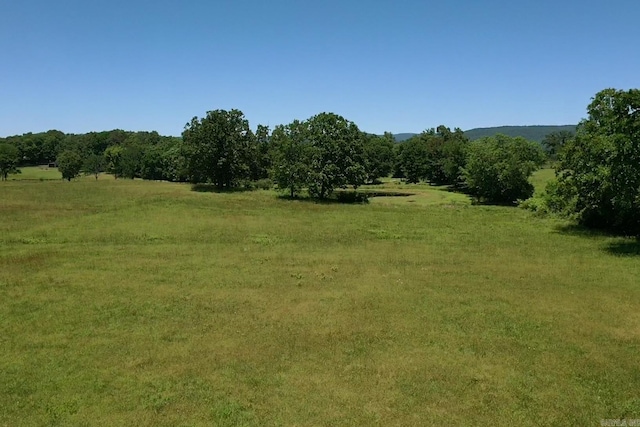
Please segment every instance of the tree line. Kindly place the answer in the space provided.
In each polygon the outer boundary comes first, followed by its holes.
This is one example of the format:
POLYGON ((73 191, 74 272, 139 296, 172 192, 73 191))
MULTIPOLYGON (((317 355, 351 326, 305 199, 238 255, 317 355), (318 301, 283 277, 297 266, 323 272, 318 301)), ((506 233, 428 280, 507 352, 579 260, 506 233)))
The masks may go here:
POLYGON ((557 134, 544 140, 552 156, 556 160, 556 180, 550 182, 541 198, 533 202, 530 207, 534 210, 554 212, 571 217, 583 226, 612 231, 618 234, 640 238, 640 89, 631 89, 626 91, 609 88, 597 93, 587 107, 588 117, 579 124, 575 135, 557 134))
POLYGON ((104 170, 116 177, 210 184, 221 190, 256 186, 275 187, 292 198, 306 193, 315 198, 324 199, 331 197, 337 189, 357 188, 391 175, 411 183, 424 182, 466 192, 481 202, 513 204, 531 197, 534 189, 529 180, 530 175, 547 161, 554 162, 558 179, 550 183, 542 199, 528 203, 528 207, 571 216, 586 226, 610 229, 624 234, 640 236, 640 91, 636 89, 626 91, 607 89, 597 93, 587 109, 588 117, 579 124, 576 134, 564 131, 548 134, 541 145, 519 137, 496 135, 471 142, 460 129, 443 126, 427 130, 402 143, 396 143, 392 134, 372 135, 361 131, 356 124, 334 113, 321 113, 307 119, 276 126, 273 130, 260 124, 253 130, 241 110, 212 110, 201 118, 195 117, 187 123, 181 137, 164 137, 155 132, 127 132, 119 130, 70 136, 55 130, 39 134, 28 134, 0 139, 0 175, 4 180, 20 166, 47 163, 55 159, 64 178, 71 180, 81 172, 97 176, 104 170))
POLYGON ((500 136, 471 142, 458 127, 453 130, 445 126, 427 130, 402 143, 396 143, 392 134, 374 135, 363 132, 352 122, 334 113, 320 113, 306 120, 276 126, 272 131, 261 124, 253 131, 242 111, 211 110, 202 118, 195 117, 186 125, 181 137, 164 137, 155 132, 126 132, 121 130, 77 135, 66 135, 58 131, 9 137, 0 140, 0 157, 13 157, 13 165, 3 167, 4 178, 19 165, 36 165, 55 161, 65 179, 71 180, 81 172, 97 176, 104 171, 117 177, 211 184, 221 190, 257 185, 275 186, 293 198, 306 191, 311 197, 322 199, 330 198, 338 188, 357 188, 391 175, 413 184, 421 181, 467 191, 479 199, 491 202, 510 203, 530 196, 533 189, 528 183, 528 175, 544 161, 544 155, 538 145, 519 138, 500 136), (485 170, 491 165, 496 179, 490 181, 485 170), (509 165, 512 169, 507 173, 501 170, 509 165))

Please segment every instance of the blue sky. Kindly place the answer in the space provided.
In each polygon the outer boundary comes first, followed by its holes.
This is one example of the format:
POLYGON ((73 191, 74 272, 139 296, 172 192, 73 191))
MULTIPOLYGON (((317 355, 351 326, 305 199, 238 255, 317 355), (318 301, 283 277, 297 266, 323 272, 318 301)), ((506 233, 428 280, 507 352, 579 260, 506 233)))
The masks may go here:
POLYGON ((166 135, 179 135, 192 116, 203 116, 209 109, 241 109, 254 129, 260 123, 272 126, 326 111, 335 112, 355 122, 364 132, 417 132, 443 124, 464 129, 503 125, 572 124, 584 117, 591 97, 606 87, 625 89, 640 86, 640 3, 636 0, 557 0, 399 1, 383 0, 357 1, 251 0, 222 1, 114 0, 5 0, 0 5, 0 136, 57 129, 70 133, 115 129, 154 130, 166 135))

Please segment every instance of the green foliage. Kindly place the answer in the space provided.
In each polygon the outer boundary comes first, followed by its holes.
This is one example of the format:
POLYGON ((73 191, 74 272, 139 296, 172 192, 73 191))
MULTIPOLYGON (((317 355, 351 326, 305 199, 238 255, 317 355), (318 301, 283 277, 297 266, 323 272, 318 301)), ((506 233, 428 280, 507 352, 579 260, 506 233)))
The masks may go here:
POLYGON ((513 138, 503 135, 496 136, 484 138, 470 144, 468 150, 467 164, 464 170, 464 174, 469 193, 476 197, 480 202, 497 203, 513 203, 520 199, 530 198, 534 191, 534 187, 529 181, 530 175, 544 163, 544 154, 538 144, 526 140, 520 137, 513 138))
POLYGON ((311 147, 308 141, 308 123, 295 120, 290 124, 276 126, 271 137, 271 161, 272 165, 271 174, 273 180, 281 191, 287 191, 291 198, 295 197, 299 192, 309 184, 311 170, 309 165, 311 156, 311 147))
POLYGON ((272 180, 268 178, 265 178, 253 181, 252 182, 252 186, 254 189, 265 190, 269 190, 273 188, 274 184, 272 180))
POLYGON ((425 180, 435 185, 448 185, 459 186, 463 179, 462 172, 466 159, 466 148, 468 144, 468 140, 462 131, 457 127, 453 133, 447 126, 440 126, 436 129, 431 129, 423 132, 400 145, 404 147, 400 156, 400 161, 402 173, 409 183, 416 183, 425 180))
POLYGON ((186 125, 182 135, 184 140, 187 165, 187 171, 190 181, 194 183, 212 183, 220 189, 230 189, 237 186, 239 182, 250 178, 250 161, 253 136, 249 128, 249 124, 241 111, 234 109, 229 111, 223 110, 208 111, 206 117, 199 119, 195 117, 186 125))
POLYGON ((433 184, 438 185, 448 185, 459 186, 463 180, 462 171, 466 162, 466 151, 469 140, 464 134, 461 129, 457 128, 452 133, 447 126, 438 126, 436 135, 431 136, 428 141, 429 151, 428 158, 429 166, 427 172, 427 180, 433 184))
POLYGON ((94 175, 97 181, 99 174, 103 171, 104 167, 104 157, 100 155, 95 154, 91 154, 84 160, 83 167, 83 172, 88 175, 94 175))
POLYGON ((393 134, 394 142, 398 143, 403 142, 417 135, 416 133, 399 133, 397 134, 393 134))
POLYGON ((78 176, 82 169, 83 165, 83 161, 79 153, 75 151, 68 150, 62 152, 57 159, 58 169, 62 175, 63 179, 67 179, 69 181, 74 178, 78 176))
POLYGON ((553 132, 563 132, 563 131, 575 133, 576 129, 576 125, 546 126, 534 125, 536 126, 506 126, 483 128, 477 128, 465 131, 465 135, 472 141, 486 137, 495 136, 500 134, 512 137, 522 137, 530 141, 541 143, 545 137, 547 135, 553 132))
POLYGON ((559 190, 559 185, 557 179, 550 179, 547 183, 544 190, 530 198, 522 201, 519 203, 519 207, 529 210, 537 214, 543 215, 556 214, 560 214, 563 216, 571 216, 572 208, 562 196, 559 190))
POLYGON ((163 170, 164 178, 169 181, 182 182, 188 182, 188 168, 187 159, 184 153, 184 147, 181 140, 180 140, 165 144, 165 148, 162 152, 163 170))
POLYGON ((429 149, 427 144, 428 132, 423 133, 408 140, 400 145, 402 147, 399 154, 401 174, 406 179, 408 183, 417 183, 426 178, 428 171, 429 164, 428 160, 429 154, 429 149))
POLYGON ((394 157, 394 162, 392 172, 392 178, 405 178, 405 175, 403 165, 403 152, 406 144, 402 143, 394 145, 393 149, 394 157))
POLYGON ((183 182, 187 181, 186 168, 186 160, 182 152, 182 141, 176 138, 172 138, 164 140, 157 145, 151 146, 146 146, 144 153, 140 161, 140 177, 149 180, 161 180, 183 182))
POLYGON ((395 153, 394 149, 395 141, 391 133, 386 132, 383 136, 372 135, 370 134, 365 135, 364 144, 364 152, 366 175, 366 181, 373 183, 380 178, 389 176, 393 169, 395 162, 395 153))
POLYGON ((588 118, 582 122, 574 139, 569 141, 561 153, 558 169, 558 193, 563 199, 567 207, 575 213, 579 222, 590 227, 608 229, 618 233, 640 237, 640 90, 632 89, 628 91, 606 89, 596 94, 588 108, 588 118))
POLYGON ((250 145, 250 152, 248 157, 250 170, 250 179, 256 181, 268 178, 271 167, 270 146, 271 140, 269 127, 264 125, 258 125, 252 141, 250 145))
POLYGON ((0 143, 0 178, 3 180, 7 180, 8 174, 18 172, 17 167, 19 160, 19 150, 14 146, 10 144, 6 143, 0 143))
POLYGON ((121 153, 120 162, 121 174, 123 177, 133 179, 141 176, 141 170, 143 165, 144 151, 139 145, 135 144, 124 146, 121 153))
POLYGON ((116 179, 122 176, 122 159, 123 147, 116 145, 107 147, 104 152, 104 157, 106 164, 107 171, 113 175, 116 179))
POLYGON ((321 113, 307 120, 308 128, 308 138, 310 146, 310 171, 309 192, 311 196, 323 199, 327 197, 337 188, 345 188, 351 185, 354 189, 363 184, 366 178, 366 173, 364 155, 364 137, 355 124, 334 113, 321 113))
POLYGON ((149 180, 164 180, 166 175, 165 171, 166 167, 164 163, 164 151, 162 147, 156 147, 148 147, 140 160, 140 174, 141 178, 149 180))
POLYGON ((25 165, 33 165, 46 164, 56 159, 64 144, 66 137, 64 133, 56 130, 51 130, 43 133, 27 133, 20 136, 11 136, 6 138, 6 142, 15 146, 19 152, 19 163, 25 165))
POLYGON ((558 154, 567 143, 569 141, 575 136, 575 133, 570 131, 564 130, 552 132, 546 135, 542 141, 542 146, 550 159, 555 160, 557 159, 558 154))

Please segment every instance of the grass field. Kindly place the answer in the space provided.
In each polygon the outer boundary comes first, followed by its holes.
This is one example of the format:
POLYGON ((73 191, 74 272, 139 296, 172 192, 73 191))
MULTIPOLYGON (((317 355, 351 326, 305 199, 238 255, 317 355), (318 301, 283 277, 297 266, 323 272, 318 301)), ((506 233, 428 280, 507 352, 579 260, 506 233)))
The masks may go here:
POLYGON ((61 180, 62 176, 57 168, 50 168, 45 165, 44 166, 26 167, 20 168, 20 173, 15 174, 11 174, 8 176, 8 180, 17 180, 21 181, 30 180, 37 180, 41 181, 46 180, 61 180))
POLYGON ((72 182, 27 180, 0 182, 0 426, 236 426, 281 425, 316 426, 357 425, 405 426, 440 425, 599 425, 602 418, 640 418, 640 259, 636 242, 583 232, 557 219, 536 217, 522 209, 472 205, 462 196, 421 185, 385 184, 414 193, 411 197, 375 198, 367 205, 344 205, 282 200, 269 191, 225 194, 193 192, 186 184, 88 178, 72 182))
POLYGON ((546 183, 550 180, 555 179, 555 170, 550 168, 547 168, 539 170, 533 174, 530 181, 534 185, 536 195, 538 195, 545 190, 546 183))

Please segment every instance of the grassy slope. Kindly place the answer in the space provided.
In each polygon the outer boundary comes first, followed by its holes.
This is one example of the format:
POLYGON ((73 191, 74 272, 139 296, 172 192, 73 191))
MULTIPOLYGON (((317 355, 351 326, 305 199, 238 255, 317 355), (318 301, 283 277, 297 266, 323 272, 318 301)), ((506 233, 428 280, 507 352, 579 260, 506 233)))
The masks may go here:
POLYGON ((0 386, 0 425, 400 425, 595 425, 601 418, 640 417, 638 350, 640 346, 640 264, 637 257, 616 255, 628 242, 614 238, 576 234, 565 230, 563 222, 537 218, 515 208, 472 206, 453 195, 424 187, 412 198, 374 199, 370 205, 328 205, 280 200, 268 192, 224 194, 194 193, 182 184, 84 179, 76 182, 9 182, 0 184, 0 386))

